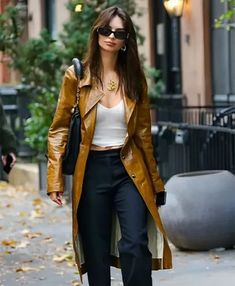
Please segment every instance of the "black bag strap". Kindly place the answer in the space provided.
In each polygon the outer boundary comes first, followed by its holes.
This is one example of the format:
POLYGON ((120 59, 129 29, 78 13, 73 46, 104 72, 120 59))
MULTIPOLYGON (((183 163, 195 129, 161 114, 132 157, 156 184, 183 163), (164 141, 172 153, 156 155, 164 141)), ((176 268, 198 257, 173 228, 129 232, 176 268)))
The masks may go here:
POLYGON ((83 77, 83 67, 81 61, 77 58, 73 58, 72 61, 73 64, 76 77, 80 79, 83 77))
POLYGON ((79 105, 80 93, 80 88, 79 84, 80 80, 83 76, 83 67, 81 61, 77 58, 73 58, 72 61, 74 67, 74 71, 77 78, 77 83, 76 100, 76 107, 80 106, 79 105))

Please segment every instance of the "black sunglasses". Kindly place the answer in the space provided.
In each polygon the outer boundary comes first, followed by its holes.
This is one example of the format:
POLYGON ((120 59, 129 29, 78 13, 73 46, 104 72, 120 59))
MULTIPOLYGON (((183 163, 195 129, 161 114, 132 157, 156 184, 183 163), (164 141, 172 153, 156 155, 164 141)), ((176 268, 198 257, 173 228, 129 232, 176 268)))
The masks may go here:
POLYGON ((129 33, 125 32, 127 31, 122 30, 118 30, 114 31, 112 30, 108 27, 99 27, 97 30, 98 34, 102 35, 103 36, 107 37, 111 35, 113 33, 115 38, 121 40, 125 40, 129 37, 129 33))

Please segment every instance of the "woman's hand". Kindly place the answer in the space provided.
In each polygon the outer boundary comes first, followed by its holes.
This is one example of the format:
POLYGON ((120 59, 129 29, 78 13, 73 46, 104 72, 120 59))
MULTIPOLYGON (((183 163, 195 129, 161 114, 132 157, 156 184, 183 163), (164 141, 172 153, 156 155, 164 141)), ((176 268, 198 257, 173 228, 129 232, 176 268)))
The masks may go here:
POLYGON ((61 192, 51 192, 49 195, 51 200, 60 206, 62 206, 62 197, 63 193, 61 192))
POLYGON ((15 165, 16 161, 16 156, 15 154, 11 152, 12 153, 10 153, 7 155, 2 155, 2 161, 4 166, 8 165, 7 164, 7 160, 8 156, 11 156, 11 160, 10 167, 11 168, 15 165))

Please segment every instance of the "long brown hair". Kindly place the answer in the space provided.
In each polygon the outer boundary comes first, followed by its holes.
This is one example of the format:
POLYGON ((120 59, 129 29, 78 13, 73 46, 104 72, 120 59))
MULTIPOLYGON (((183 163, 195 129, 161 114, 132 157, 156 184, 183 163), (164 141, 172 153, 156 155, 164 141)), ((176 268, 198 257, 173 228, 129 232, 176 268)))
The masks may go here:
POLYGON ((84 65, 90 68, 92 79, 98 79, 101 83, 101 61, 99 48, 98 41, 98 37, 97 28, 109 25, 110 21, 116 16, 118 16, 122 19, 124 27, 129 36, 125 42, 126 46, 126 51, 120 50, 118 55, 117 64, 117 72, 119 76, 120 82, 120 86, 124 86, 124 91, 127 96, 138 101, 142 98, 142 95, 146 90, 147 85, 145 76, 142 68, 140 62, 137 45, 136 34, 133 23, 129 15, 122 9, 118 7, 111 7, 102 11, 94 23, 91 30, 90 39, 88 46, 88 51, 84 61, 84 65))

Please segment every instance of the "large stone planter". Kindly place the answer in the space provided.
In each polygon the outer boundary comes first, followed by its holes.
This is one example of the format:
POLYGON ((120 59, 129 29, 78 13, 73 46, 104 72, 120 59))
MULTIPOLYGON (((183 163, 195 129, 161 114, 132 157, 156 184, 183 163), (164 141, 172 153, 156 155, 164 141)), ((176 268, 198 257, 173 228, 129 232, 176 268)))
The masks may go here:
POLYGON ((222 171, 205 171, 179 174, 174 176, 166 183, 167 199, 167 204, 160 209, 161 217, 170 241, 178 248, 186 250, 207 250, 220 247, 231 248, 235 245, 235 176, 229 172, 224 170, 222 171))

